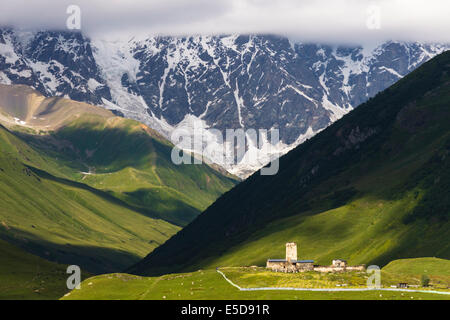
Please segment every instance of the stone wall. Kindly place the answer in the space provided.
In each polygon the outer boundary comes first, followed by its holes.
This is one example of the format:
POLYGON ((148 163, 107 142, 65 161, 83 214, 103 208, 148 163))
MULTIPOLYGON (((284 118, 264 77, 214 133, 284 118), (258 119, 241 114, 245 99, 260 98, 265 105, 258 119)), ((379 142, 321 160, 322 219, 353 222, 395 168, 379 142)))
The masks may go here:
POLYGON ((345 271, 345 268, 341 267, 337 267, 330 265, 332 266, 316 266, 314 267, 314 271, 321 272, 341 272, 345 271))
POLYGON ((342 267, 338 267, 333 265, 327 266, 323 266, 315 265, 312 263, 295 263, 295 264, 285 261, 276 261, 272 262, 267 260, 266 268, 279 272, 302 272, 306 271, 329 272, 335 272, 358 271, 365 271, 365 265, 350 266, 342 267))
POLYGON ((281 272, 296 272, 297 270, 294 264, 287 262, 273 262, 267 261, 266 268, 271 269, 274 271, 281 272))
POLYGON ((355 271, 365 271, 365 266, 363 265, 353 266, 339 267, 331 265, 332 266, 314 266, 314 271, 323 272, 336 272, 355 271))
POLYGON ((296 268, 300 271, 310 271, 314 270, 314 264, 312 263, 296 263, 296 268))
POLYGON ((270 269, 274 271, 283 272, 294 272, 313 271, 314 269, 314 264, 312 263, 292 263, 285 261, 286 262, 272 261, 267 261, 266 268, 270 269))
POLYGON ((365 271, 366 269, 365 265, 358 265, 356 266, 348 266, 346 267, 346 271, 365 271))

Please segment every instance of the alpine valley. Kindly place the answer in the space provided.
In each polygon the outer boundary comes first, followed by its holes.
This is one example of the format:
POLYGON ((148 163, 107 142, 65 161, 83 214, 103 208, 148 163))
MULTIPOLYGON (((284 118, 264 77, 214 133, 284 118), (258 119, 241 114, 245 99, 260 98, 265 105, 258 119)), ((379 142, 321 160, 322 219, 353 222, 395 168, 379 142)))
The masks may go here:
POLYGON ((278 174, 272 176, 255 173, 224 194, 192 222, 124 274, 100 275, 84 281, 81 290, 73 290, 63 299, 391 299, 448 299, 450 280, 450 162, 450 50, 437 56, 372 98, 281 158, 278 174), (319 265, 327 265, 334 259, 345 259, 350 264, 375 264, 381 268, 381 291, 367 288, 368 273, 364 271, 323 271, 275 272, 266 267, 267 259, 283 256, 286 243, 298 245, 300 259, 312 259, 319 265), (401 289, 410 286, 420 289, 401 289))
MULTIPOLYGON (((308 292, 240 290, 244 288, 291 287, 320 289, 346 285, 355 289, 366 287, 367 274, 364 270, 338 273, 305 272, 283 273, 264 269, 267 259, 282 256, 286 242, 298 243, 300 257, 324 265, 341 258, 353 265, 376 264, 382 267, 383 287, 407 282, 431 291, 413 293, 416 298, 449 298, 450 220, 450 44, 389 41, 369 46, 304 43, 276 35, 144 36, 111 40, 75 32, 42 30, 30 32, 2 26, 0 40, 0 299, 380 299, 378 291, 308 292), (230 129, 279 130, 280 141, 274 146, 264 138, 259 144, 247 135, 246 153, 233 162, 212 158, 200 164, 175 164, 172 160, 177 128, 190 137, 199 132, 210 141, 214 153, 228 156, 225 145, 215 134, 230 129), (67 265, 80 265, 83 277, 80 290, 67 290, 67 265), (278 174, 270 176, 260 175, 261 163, 280 157, 278 174)), ((385 298, 410 299, 410 295, 386 291, 385 298)), ((194 147, 185 149, 197 158, 202 151, 194 147)))

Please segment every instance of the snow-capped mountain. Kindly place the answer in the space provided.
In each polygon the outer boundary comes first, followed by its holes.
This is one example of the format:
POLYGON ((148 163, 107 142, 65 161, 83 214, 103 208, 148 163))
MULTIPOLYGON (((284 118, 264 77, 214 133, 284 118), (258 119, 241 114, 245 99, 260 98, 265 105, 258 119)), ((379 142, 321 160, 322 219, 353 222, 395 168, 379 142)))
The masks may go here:
POLYGON ((265 35, 199 36, 191 37, 153 37, 115 41, 88 38, 79 33, 45 31, 33 33, 19 32, 4 28, 0 33, 0 83, 28 84, 46 95, 66 96, 72 99, 105 106, 118 114, 144 122, 170 138, 175 129, 183 129, 186 135, 201 132, 217 156, 225 153, 225 160, 220 156, 210 158, 233 173, 243 176, 257 169, 271 158, 286 152, 323 129, 353 108, 387 87, 434 56, 450 48, 448 45, 416 43, 387 42, 372 48, 295 43, 284 37, 265 35), (249 136, 245 155, 233 163, 222 142, 213 130, 240 129, 279 129, 280 143, 271 146, 267 135, 260 146, 249 136), (251 158, 250 153, 259 156, 251 158))

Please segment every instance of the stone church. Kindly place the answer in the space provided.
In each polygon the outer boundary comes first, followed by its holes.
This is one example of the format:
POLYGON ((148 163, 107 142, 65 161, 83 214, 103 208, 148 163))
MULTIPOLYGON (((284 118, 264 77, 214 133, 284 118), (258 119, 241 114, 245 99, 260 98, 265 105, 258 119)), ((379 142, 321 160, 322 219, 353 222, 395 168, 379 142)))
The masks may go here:
POLYGON ((286 259, 268 259, 266 266, 267 268, 275 271, 284 272, 311 271, 314 269, 314 260, 297 260, 297 247, 296 243, 291 242, 286 244, 286 259))
POLYGON ((295 242, 290 242, 286 244, 286 255, 285 259, 268 259, 266 264, 266 268, 279 272, 298 272, 309 271, 328 272, 351 271, 365 271, 365 265, 352 266, 348 266, 346 261, 341 259, 334 259, 331 266, 326 266, 314 265, 314 260, 298 260, 297 255, 297 246, 295 242))

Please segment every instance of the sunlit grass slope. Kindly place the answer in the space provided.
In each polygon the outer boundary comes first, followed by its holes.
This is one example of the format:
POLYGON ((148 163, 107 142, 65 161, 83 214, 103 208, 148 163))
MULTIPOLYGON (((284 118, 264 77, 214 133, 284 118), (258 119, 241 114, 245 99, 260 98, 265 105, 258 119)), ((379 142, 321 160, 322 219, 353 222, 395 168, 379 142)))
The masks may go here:
POLYGON ((383 269, 385 276, 392 278, 399 274, 409 278, 409 283, 415 282, 416 283, 422 283, 423 276, 429 279, 429 283, 432 287, 439 288, 450 288, 450 260, 428 257, 430 258, 423 258, 403 259, 395 260, 386 265, 383 269))
POLYGON ((450 260, 435 258, 428 258, 402 259, 396 260, 391 262, 383 268, 384 271, 394 273, 398 273, 410 275, 423 275, 446 276, 450 277, 450 260))
MULTIPOLYGON (((410 293, 383 291, 341 292, 285 291, 281 290, 255 291, 240 291, 227 282, 216 270, 201 270, 196 272, 180 274, 174 274, 157 277, 142 277, 125 274, 110 274, 98 276, 85 280, 81 285, 81 289, 72 291, 62 298, 67 300, 98 299, 109 299, 138 300, 142 299, 171 300, 191 299, 196 300, 229 300, 261 299, 328 300, 364 299, 379 300, 408 300, 431 299, 450 299, 450 296, 427 293, 410 293)), ((265 271, 238 271, 232 272, 226 268, 222 271, 243 287, 253 287, 266 284, 277 284, 277 277, 290 277, 289 284, 301 284, 295 280, 308 274, 281 274, 271 273, 272 279, 268 279, 265 271)), ((328 274, 323 276, 323 283, 336 285, 341 282, 341 278, 347 275, 328 274)), ((364 282, 364 275, 352 276, 364 282)), ((307 279, 309 283, 315 279, 307 279)))
POLYGON ((133 205, 145 208, 151 216, 158 217, 179 225, 185 225, 223 193, 232 187, 237 182, 233 178, 227 177, 205 164, 197 165, 174 165, 171 159, 172 145, 155 132, 139 122, 116 117, 105 120, 101 117, 96 115, 85 115, 53 133, 51 137, 57 144, 38 144, 39 140, 34 140, 35 145, 49 153, 58 156, 70 166, 77 170, 73 178, 96 188, 104 190, 133 205), (59 141, 64 141, 68 147, 60 147, 59 141))

